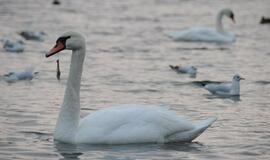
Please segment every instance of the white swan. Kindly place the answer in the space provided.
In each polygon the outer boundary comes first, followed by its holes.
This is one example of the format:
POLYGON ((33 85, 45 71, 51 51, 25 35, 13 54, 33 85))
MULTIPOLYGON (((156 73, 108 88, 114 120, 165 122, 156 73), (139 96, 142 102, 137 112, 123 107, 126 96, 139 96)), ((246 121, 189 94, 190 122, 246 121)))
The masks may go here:
POLYGON ((179 117, 173 112, 165 108, 152 106, 127 105, 116 107, 112 107, 94 112, 80 120, 80 90, 81 78, 85 53, 85 40, 81 35, 75 32, 67 32, 60 37, 56 42, 56 44, 45 57, 49 57, 57 53, 62 50, 67 49, 72 50, 72 55, 69 75, 65 92, 64 98, 57 122, 54 134, 54 139, 60 141, 68 143, 111 144, 143 143, 156 142, 187 142, 191 141, 197 137, 214 122, 217 118, 210 118, 194 125, 187 121, 179 117))
POLYGON ((171 33, 169 35, 173 40, 178 41, 196 41, 207 42, 226 43, 230 43, 235 42, 236 39, 234 34, 231 33, 224 30, 223 26, 222 21, 223 16, 226 16, 232 19, 233 23, 235 21, 234 19, 234 15, 231 9, 223 9, 218 13, 216 21, 216 28, 200 27, 193 27, 182 31, 171 33))
POLYGON ((241 80, 245 79, 243 78, 238 74, 236 74, 233 76, 232 83, 230 84, 208 84, 203 87, 210 92, 210 93, 223 96, 239 96, 240 94, 240 80, 241 80))

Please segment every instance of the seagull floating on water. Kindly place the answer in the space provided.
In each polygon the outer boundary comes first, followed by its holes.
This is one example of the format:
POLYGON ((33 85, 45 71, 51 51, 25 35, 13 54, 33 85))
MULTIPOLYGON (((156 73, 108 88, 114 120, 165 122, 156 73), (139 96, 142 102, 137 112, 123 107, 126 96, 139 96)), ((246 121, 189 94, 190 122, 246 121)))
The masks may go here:
POLYGON ((23 31, 19 33, 21 36, 27 40, 42 41, 44 41, 45 38, 44 38, 46 34, 45 33, 41 31, 42 32, 38 31, 23 31))
POLYGON ((197 68, 191 65, 185 66, 178 65, 172 66, 174 65, 169 65, 171 69, 177 72, 178 73, 182 73, 186 74, 185 73, 190 75, 192 77, 196 77, 197 72, 197 68))
POLYGON ((27 67, 24 71, 10 72, 9 73, 4 75, 4 80, 9 83, 13 83, 18 81, 21 80, 29 80, 29 81, 33 79, 38 72, 34 72, 34 67, 30 66, 32 67, 27 67))
POLYGON ((224 96, 239 96, 240 94, 240 80, 245 80, 239 74, 235 74, 233 77, 232 82, 229 84, 225 83, 217 84, 207 84, 203 87, 211 93, 214 94, 224 96))
POLYGON ((15 53, 23 52, 25 47, 24 46, 24 42, 22 40, 14 41, 8 40, 4 40, 3 48, 8 52, 17 52, 15 53))
POLYGON ((269 25, 270 21, 270 18, 267 18, 263 16, 261 19, 260 24, 267 24, 268 23, 269 25))

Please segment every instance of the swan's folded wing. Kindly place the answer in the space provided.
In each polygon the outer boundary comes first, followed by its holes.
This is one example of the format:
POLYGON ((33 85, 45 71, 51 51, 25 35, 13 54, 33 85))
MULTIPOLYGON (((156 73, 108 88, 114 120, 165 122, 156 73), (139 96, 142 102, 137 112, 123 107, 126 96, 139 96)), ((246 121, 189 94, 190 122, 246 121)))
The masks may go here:
POLYGON ((217 30, 213 28, 203 27, 192 27, 192 28, 168 34, 169 37, 176 41, 192 41, 197 42, 195 41, 210 42, 214 42, 221 43, 225 42, 225 43, 229 42, 233 42, 235 41, 235 37, 234 35, 230 33, 222 34, 216 31, 217 30))
POLYGON ((145 106, 141 106, 133 105, 131 106, 125 106, 113 108, 97 111, 83 119, 80 125, 78 136, 81 141, 85 141, 87 139, 93 143, 120 143, 125 143, 154 142, 163 141, 166 136, 176 132, 185 131, 193 129, 194 127, 191 123, 178 116, 173 112, 163 108, 159 107, 145 106))

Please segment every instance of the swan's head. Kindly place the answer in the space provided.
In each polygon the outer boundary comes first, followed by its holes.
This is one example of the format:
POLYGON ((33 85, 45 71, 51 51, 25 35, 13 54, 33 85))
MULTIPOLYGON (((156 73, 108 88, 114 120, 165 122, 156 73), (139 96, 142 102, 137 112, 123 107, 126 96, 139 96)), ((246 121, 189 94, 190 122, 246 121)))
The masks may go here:
POLYGON ((233 81, 238 81, 243 80, 245 79, 238 74, 235 74, 233 77, 233 81))
POLYGON ((223 11, 222 9, 220 13, 228 17, 229 18, 235 23, 234 14, 232 10, 230 9, 223 9, 223 11))
POLYGON ((69 50, 77 50, 81 49, 85 47, 85 42, 84 37, 80 34, 76 32, 66 32, 56 40, 56 44, 55 45, 46 55, 46 57, 49 57, 61 51, 66 49, 69 50))

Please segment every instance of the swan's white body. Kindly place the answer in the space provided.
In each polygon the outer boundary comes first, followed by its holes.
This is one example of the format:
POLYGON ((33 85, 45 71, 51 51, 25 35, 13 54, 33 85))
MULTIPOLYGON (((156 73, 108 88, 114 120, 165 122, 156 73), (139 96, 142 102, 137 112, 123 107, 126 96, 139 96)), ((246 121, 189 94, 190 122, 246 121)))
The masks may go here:
POLYGON ((244 78, 242 78, 237 74, 233 76, 232 83, 228 84, 208 84, 203 87, 210 92, 210 93, 223 96, 239 96, 240 94, 240 80, 242 79, 244 78))
POLYGON ((19 52, 23 52, 25 47, 24 46, 24 42, 19 40, 20 41, 15 41, 5 40, 4 43, 3 47, 6 51, 11 52, 17 52, 17 53, 19 52))
POLYGON ((34 68, 31 66, 32 67, 27 67, 24 71, 10 72, 7 74, 5 74, 5 78, 4 76, 5 81, 9 83, 13 83, 20 80, 30 80, 28 81, 32 80, 37 73, 38 72, 34 72, 34 68))
POLYGON ((82 119, 79 118, 80 112, 80 87, 82 70, 85 53, 85 45, 84 38, 77 33, 72 32, 68 32, 57 40, 57 45, 45 56, 48 57, 58 52, 63 49, 62 47, 73 50, 69 75, 63 103, 61 107, 54 134, 54 139, 60 141, 68 143, 111 144, 143 143, 158 142, 187 142, 191 141, 201 134, 206 129, 217 119, 215 118, 211 118, 194 125, 180 117, 173 112, 165 108, 152 106, 126 105, 118 107, 112 107, 94 112, 82 119), (67 43, 64 46, 63 43, 67 43))
POLYGON ((180 117, 175 113, 165 108, 152 106, 126 105, 118 107, 113 107, 106 109, 97 111, 91 114, 80 121, 79 127, 78 131, 76 135, 75 141, 81 143, 103 143, 115 144, 138 143, 147 143, 154 142, 158 143, 175 142, 188 142, 192 140, 198 136, 211 124, 215 121, 215 118, 208 119, 204 123, 195 125, 192 124, 188 121, 180 117))
POLYGON ((191 41, 198 42, 206 42, 225 43, 230 43, 235 42, 236 39, 234 34, 229 32, 225 31, 222 24, 222 19, 224 15, 228 16, 233 15, 233 12, 229 9, 223 9, 218 13, 216 23, 216 28, 200 27, 193 27, 182 31, 171 33, 169 35, 173 40, 178 41, 188 41, 193 42, 191 41))

